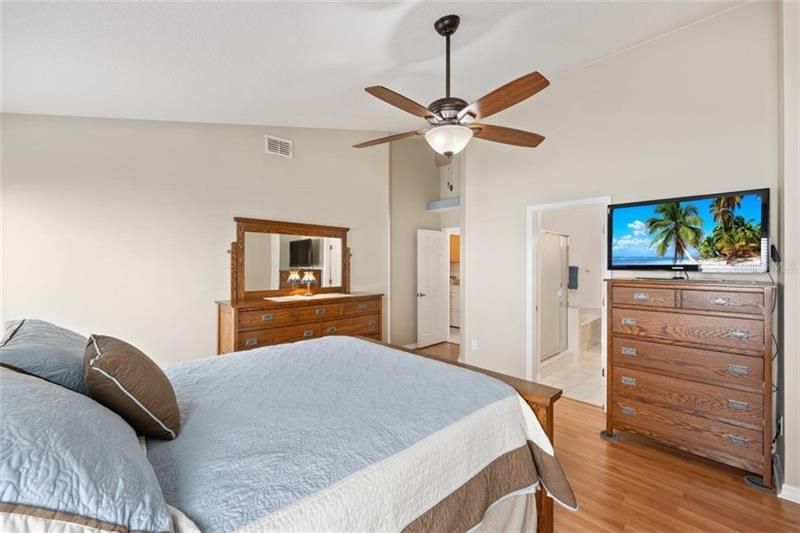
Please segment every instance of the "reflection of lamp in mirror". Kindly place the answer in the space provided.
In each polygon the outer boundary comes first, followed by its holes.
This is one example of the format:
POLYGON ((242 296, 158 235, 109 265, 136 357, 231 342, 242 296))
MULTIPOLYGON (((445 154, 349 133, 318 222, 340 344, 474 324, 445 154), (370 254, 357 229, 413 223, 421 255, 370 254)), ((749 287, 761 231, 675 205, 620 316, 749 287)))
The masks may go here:
POLYGON ((307 290, 304 296, 313 296, 310 290, 311 284, 316 282, 316 279, 312 271, 305 271, 303 274, 302 282, 306 284, 307 290))
POLYGON ((292 286, 296 286, 301 282, 301 278, 298 270, 291 270, 288 277, 287 278, 287 283, 288 283, 292 286))

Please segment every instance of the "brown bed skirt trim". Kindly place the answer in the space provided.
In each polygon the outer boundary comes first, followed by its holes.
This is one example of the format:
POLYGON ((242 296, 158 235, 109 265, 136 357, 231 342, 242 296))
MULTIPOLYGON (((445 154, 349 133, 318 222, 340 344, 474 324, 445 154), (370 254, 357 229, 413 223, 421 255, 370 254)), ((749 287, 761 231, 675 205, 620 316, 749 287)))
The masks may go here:
POLYGON ((36 517, 44 519, 77 524, 86 527, 116 533, 139 533, 122 526, 70 513, 68 513, 20 504, 4 503, 0 502, 0 513, 5 513, 36 517))
POLYGON ((489 507, 504 496, 534 485, 538 479, 531 452, 527 443, 500 456, 464 484, 404 528, 404 532, 440 532, 467 531, 480 523, 489 507))

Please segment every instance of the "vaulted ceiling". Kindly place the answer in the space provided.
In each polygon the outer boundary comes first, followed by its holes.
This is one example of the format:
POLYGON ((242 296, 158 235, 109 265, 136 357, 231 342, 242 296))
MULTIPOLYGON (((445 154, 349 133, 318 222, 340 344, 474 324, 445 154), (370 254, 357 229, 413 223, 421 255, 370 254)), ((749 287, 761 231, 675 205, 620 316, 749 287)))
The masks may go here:
POLYGON ((452 40, 453 94, 469 101, 508 81, 536 69, 552 79, 575 68, 730 8, 743 1, 553 2, 521 3, 469 2, 416 2, 356 3, 284 2, 252 3, 4 3, 2 10, 2 105, 5 112, 223 123, 255 124, 396 131, 419 125, 419 121, 367 95, 362 88, 381 83, 426 105, 444 94, 444 41, 431 27, 439 16, 452 12, 462 16, 462 25, 452 40))

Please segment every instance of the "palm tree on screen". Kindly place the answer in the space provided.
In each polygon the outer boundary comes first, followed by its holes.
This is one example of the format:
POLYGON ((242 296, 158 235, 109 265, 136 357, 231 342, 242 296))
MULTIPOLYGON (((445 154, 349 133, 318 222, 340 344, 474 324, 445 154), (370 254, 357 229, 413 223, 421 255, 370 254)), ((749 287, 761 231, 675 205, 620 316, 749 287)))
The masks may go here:
POLYGON ((715 222, 722 226, 726 230, 730 229, 733 224, 735 216, 734 213, 741 205, 743 197, 740 195, 734 195, 732 196, 721 196, 714 199, 709 206, 709 210, 715 222))
POLYGON ((671 245, 673 249, 673 264, 677 264, 679 260, 683 260, 687 255, 691 259, 689 252, 690 248, 696 248, 700 245, 703 236, 702 223, 696 207, 692 205, 682 206, 677 202, 669 202, 658 205, 655 209, 656 217, 652 217, 645 222, 646 229, 651 236, 651 247, 656 246, 656 252, 661 256, 665 256, 671 245))

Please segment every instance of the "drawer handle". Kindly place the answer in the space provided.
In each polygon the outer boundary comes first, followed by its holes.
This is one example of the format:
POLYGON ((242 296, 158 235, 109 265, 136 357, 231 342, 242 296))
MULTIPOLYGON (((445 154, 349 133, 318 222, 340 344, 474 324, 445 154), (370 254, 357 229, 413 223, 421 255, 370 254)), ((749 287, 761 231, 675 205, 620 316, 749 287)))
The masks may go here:
POLYGON ((728 372, 739 375, 749 375, 749 366, 745 365, 729 364, 728 367, 728 372))
POLYGON ((728 442, 735 446, 745 448, 749 447, 749 441, 748 439, 733 435, 728 435, 727 438, 728 442))
POLYGON ((313 337, 314 335, 314 331, 312 330, 306 330, 303 332, 303 336, 306 337, 313 337))
POLYGON ((326 309, 324 308, 318 308, 316 309, 315 310, 315 315, 320 316, 318 315, 323 315, 326 313, 326 309))
POLYGON ((727 297, 723 297, 717 296, 711 298, 711 303, 714 305, 725 306, 730 305, 730 299, 727 297))
POLYGON ((740 340, 744 340, 749 339, 750 336, 749 331, 741 329, 732 329, 728 331, 727 336, 731 338, 739 339, 740 340))
POLYGON ((257 338, 250 338, 245 340, 245 345, 248 346, 253 346, 257 344, 257 338))
POLYGON ((372 327, 376 325, 377 324, 376 320, 369 320, 368 322, 368 326, 372 327))
POLYGON ((622 325, 631 326, 635 326, 636 324, 636 319, 627 317, 623 317, 621 321, 622 325))
POLYGON ((327 332, 328 334, 332 334, 336 332, 336 327, 334 326, 330 326, 329 328, 328 326, 327 332))
POLYGON ((626 376, 622 376, 621 381, 621 383, 625 385, 636 386, 636 379, 631 377, 626 376))
POLYGON ((621 348, 621 352, 623 355, 632 356, 636 356, 637 354, 637 349, 635 348, 623 346, 621 348))
POLYGON ((642 292, 635 292, 633 295, 633 299, 637 301, 648 301, 650 300, 650 296, 648 293, 642 292))
POLYGON ((635 416, 636 412, 635 408, 622 406, 624 407, 621 408, 622 413, 627 416, 635 416))
POLYGON ((264 321, 269 321, 273 320, 273 315, 270 313, 266 313, 261 315, 261 320, 264 321))
POLYGON ((357 310, 360 311, 366 310, 368 306, 366 303, 361 303, 357 305, 357 310))
POLYGON ((749 403, 747 402, 729 399, 727 403, 729 409, 741 411, 745 411, 749 409, 749 403))

